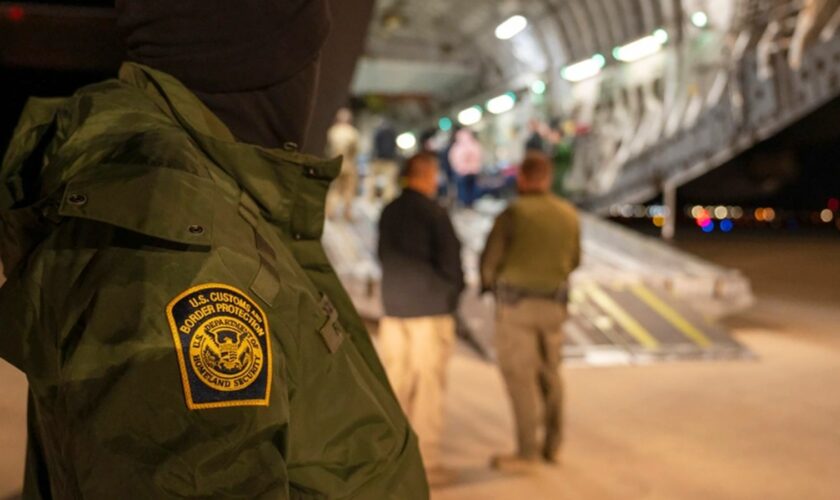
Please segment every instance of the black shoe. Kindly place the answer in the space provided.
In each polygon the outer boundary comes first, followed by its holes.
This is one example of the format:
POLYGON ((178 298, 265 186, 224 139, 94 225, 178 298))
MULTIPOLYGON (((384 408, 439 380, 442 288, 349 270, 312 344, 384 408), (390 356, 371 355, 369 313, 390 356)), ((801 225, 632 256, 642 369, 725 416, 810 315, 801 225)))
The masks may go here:
POLYGON ((498 455, 491 458, 491 468, 505 472, 520 473, 529 473, 534 471, 539 465, 539 460, 535 459, 522 457, 518 455, 498 455))
POLYGON ((542 458, 545 463, 552 465, 557 465, 557 466, 561 465, 561 459, 559 451, 552 451, 544 450, 542 456, 542 458))

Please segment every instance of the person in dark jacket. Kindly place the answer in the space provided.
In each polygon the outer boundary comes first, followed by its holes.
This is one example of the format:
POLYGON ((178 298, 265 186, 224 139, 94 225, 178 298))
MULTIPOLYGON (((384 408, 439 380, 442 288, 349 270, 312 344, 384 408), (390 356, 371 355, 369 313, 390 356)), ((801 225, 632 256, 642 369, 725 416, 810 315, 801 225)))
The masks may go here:
POLYGON ((460 254, 460 245, 447 212, 433 200, 437 191, 439 170, 436 154, 425 152, 408 159, 406 167, 406 187, 401 196, 385 208, 380 220, 379 256, 382 266, 382 292, 385 315, 380 322, 379 337, 379 353, 396 394, 418 436, 425 466, 431 485, 450 481, 453 474, 441 465, 439 451, 443 427, 443 408, 446 365, 455 337, 454 315, 464 283, 460 254))
POLYGON ((529 135, 525 145, 525 152, 546 152, 546 143, 543 132, 544 126, 538 119, 531 119, 528 124, 529 135))
POLYGON ((397 135, 396 128, 385 118, 374 132, 373 147, 373 156, 365 180, 365 189, 367 198, 371 201, 382 201, 385 205, 394 199, 398 191, 397 180, 398 182, 399 168, 398 164, 399 154, 396 143, 397 135))

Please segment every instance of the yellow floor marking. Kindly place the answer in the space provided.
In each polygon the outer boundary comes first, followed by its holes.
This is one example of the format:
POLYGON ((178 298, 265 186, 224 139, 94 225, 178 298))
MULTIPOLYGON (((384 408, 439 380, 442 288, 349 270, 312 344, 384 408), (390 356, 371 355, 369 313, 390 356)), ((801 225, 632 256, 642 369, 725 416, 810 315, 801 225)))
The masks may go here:
POLYGON ((663 317, 667 321, 695 343, 702 348, 707 348, 713 344, 708 337, 701 331, 693 325, 682 315, 663 301, 643 285, 636 285, 630 288, 634 294, 663 317))
POLYGON ((659 344, 657 340, 637 321, 631 316, 617 303, 595 284, 586 287, 586 292, 593 300, 597 304, 607 313, 645 348, 651 350, 658 348, 659 344))

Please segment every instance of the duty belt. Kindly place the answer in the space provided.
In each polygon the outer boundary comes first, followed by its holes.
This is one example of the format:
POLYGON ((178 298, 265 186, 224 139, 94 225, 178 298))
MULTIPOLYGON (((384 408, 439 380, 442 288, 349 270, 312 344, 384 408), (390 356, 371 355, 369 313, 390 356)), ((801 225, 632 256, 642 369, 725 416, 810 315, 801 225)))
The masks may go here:
POLYGON ((568 302, 569 294, 568 286, 563 286, 551 291, 537 291, 524 288, 507 285, 497 285, 495 292, 497 301, 502 304, 513 305, 524 299, 540 299, 559 302, 564 304, 568 302))

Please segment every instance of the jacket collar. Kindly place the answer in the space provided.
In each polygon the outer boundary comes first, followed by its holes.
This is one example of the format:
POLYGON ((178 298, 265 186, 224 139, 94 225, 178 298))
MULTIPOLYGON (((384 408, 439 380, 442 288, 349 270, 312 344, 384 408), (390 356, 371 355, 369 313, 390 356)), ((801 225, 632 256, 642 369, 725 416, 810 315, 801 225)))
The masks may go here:
MULTIPOLYGON (((269 148, 238 142, 228 128, 188 89, 175 78, 167 74, 136 63, 123 63, 119 75, 121 81, 144 91, 159 103, 163 111, 180 124, 191 136, 213 162, 235 180, 237 184, 255 200, 266 217, 273 222, 283 225, 289 224, 293 212, 322 213, 326 185, 340 173, 341 159, 326 160, 291 150, 269 148)), ((320 236, 323 222, 309 217, 308 227, 297 229, 309 236, 320 236)))

